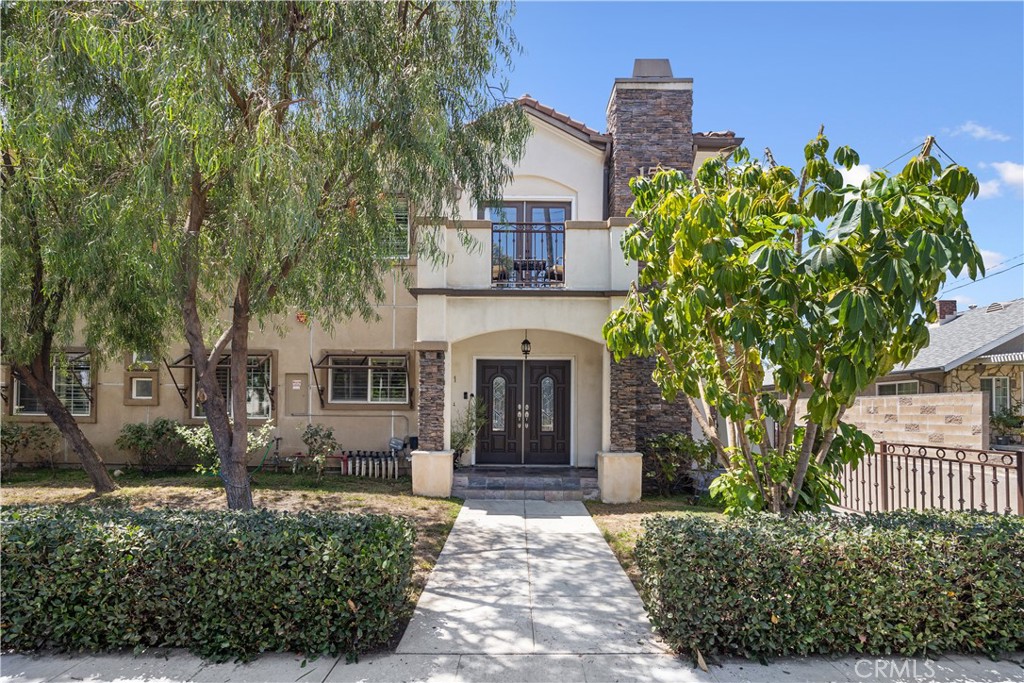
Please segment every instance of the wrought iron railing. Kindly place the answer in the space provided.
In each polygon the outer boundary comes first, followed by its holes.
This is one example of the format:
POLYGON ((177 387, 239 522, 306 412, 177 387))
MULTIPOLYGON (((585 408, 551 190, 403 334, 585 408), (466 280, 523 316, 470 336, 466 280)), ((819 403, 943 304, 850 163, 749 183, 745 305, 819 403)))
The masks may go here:
POLYGON ((972 510, 1024 515, 1024 452, 991 451, 881 442, 876 453, 865 456, 854 469, 847 465, 840 473, 839 478, 843 488, 838 507, 861 512, 913 509, 972 510))
POLYGON ((493 223, 492 228, 492 257, 491 280, 493 288, 542 288, 563 287, 565 278, 565 223, 493 223))

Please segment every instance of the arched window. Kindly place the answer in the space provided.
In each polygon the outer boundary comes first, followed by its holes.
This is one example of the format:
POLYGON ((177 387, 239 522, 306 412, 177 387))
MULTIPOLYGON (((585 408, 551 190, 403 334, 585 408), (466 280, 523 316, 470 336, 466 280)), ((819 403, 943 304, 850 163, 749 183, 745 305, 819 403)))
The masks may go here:
POLYGON ((501 376, 497 376, 492 381, 491 401, 492 407, 491 424, 490 429, 494 432, 505 432, 506 403, 506 382, 505 378, 501 376))
POLYGON ((555 414, 555 390, 553 377, 544 377, 541 382, 541 431, 550 432, 554 432, 555 414))

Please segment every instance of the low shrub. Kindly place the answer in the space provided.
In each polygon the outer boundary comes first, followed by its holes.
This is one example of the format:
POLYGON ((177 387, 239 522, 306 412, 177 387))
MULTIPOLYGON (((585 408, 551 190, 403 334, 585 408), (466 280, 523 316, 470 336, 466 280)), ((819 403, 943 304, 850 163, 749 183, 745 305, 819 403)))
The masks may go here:
MULTIPOLYGON (((200 474, 211 475, 219 475, 220 460, 212 431, 208 423, 196 426, 178 425, 176 429, 178 435, 187 445, 195 455, 197 461, 193 470, 200 474)), ((274 424, 272 420, 268 420, 259 427, 249 429, 247 444, 249 455, 266 450, 273 440, 274 424)))
POLYGON ((335 438, 333 429, 323 424, 312 423, 307 425, 301 435, 301 439, 307 448, 310 466, 315 471, 318 483, 321 479, 327 462, 327 457, 341 448, 341 443, 335 438))
POLYGON ((211 660, 247 659, 265 651, 294 651, 311 655, 346 653, 351 656, 385 644, 392 635, 405 605, 413 558, 414 528, 405 520, 388 516, 309 513, 147 510, 71 507, 8 508, 0 512, 0 540, 4 570, 0 579, 0 598, 4 607, 3 647, 26 651, 46 647, 97 650, 151 647, 182 647, 211 660))
POLYGON ((192 469, 198 462, 198 453, 182 436, 179 431, 186 428, 176 421, 164 418, 159 418, 150 423, 130 423, 123 426, 115 444, 130 455, 133 463, 145 470, 165 470, 183 468, 192 469))
POLYGON ((11 470, 16 462, 26 462, 26 458, 31 458, 31 464, 53 468, 61 435, 53 425, 43 424, 19 423, 8 420, 0 424, 0 448, 2 469, 6 472, 11 470))
POLYGON ((701 487, 696 479, 715 466, 715 453, 713 445, 706 441, 697 441, 684 433, 664 433, 645 440, 640 448, 643 458, 644 493, 665 496, 686 492, 699 494, 701 487))
POLYGON ((1024 519, 976 513, 896 512, 856 516, 808 514, 785 520, 769 515, 754 515, 717 521, 701 517, 649 517, 635 551, 641 578, 641 591, 654 624, 679 652, 764 658, 772 656, 853 653, 908 656, 947 651, 996 653, 1024 649, 1024 519))

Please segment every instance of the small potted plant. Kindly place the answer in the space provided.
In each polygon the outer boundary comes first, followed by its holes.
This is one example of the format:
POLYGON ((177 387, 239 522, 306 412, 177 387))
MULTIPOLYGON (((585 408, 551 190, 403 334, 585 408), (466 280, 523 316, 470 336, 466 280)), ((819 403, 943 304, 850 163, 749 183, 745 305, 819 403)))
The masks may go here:
POLYGON ((994 433, 994 440, 996 444, 1005 445, 1011 443, 1011 438, 1019 434, 1019 431, 1024 421, 1023 417, 1010 408, 1006 408, 990 415, 990 425, 994 433))
POLYGON ((475 397, 470 399, 464 411, 457 417, 453 421, 451 432, 451 447, 454 452, 453 463, 455 467, 460 467, 460 457, 473 447, 477 436, 482 428, 487 424, 486 405, 475 397))

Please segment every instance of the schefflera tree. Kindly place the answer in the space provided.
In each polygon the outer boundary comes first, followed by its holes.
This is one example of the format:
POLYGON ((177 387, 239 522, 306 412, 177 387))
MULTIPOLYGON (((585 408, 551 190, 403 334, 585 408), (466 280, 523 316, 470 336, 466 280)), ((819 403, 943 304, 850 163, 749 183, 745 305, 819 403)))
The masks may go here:
MULTIPOLYGON (((499 197, 530 131, 524 113, 505 96, 503 74, 518 47, 510 27, 510 6, 497 3, 327 3, 326 2, 142 3, 124 6, 81 6, 97 28, 85 50, 114 50, 124 58, 120 77, 142 100, 139 147, 145 152, 137 186, 163 227, 153 245, 166 267, 163 284, 175 306, 195 370, 196 395, 216 442, 229 508, 246 509, 253 505, 248 473, 247 361, 250 331, 295 305, 326 327, 351 316, 374 317, 374 304, 384 296, 383 279, 396 269, 395 204, 404 201, 417 216, 456 216, 461 193, 484 199, 499 197), (224 353, 230 357, 230 392, 223 392, 215 370, 224 353)), ((421 258, 444 257, 431 232, 419 231, 415 245, 421 258)))
POLYGON ((746 150, 705 162, 690 179, 684 172, 665 170, 632 180, 634 225, 622 236, 624 254, 644 264, 624 304, 609 317, 603 332, 617 360, 629 355, 656 356, 654 378, 668 400, 684 394, 726 472, 713 483, 712 493, 725 499, 728 510, 765 509, 785 515, 836 501, 838 483, 834 474, 846 463, 855 464, 873 446, 870 437, 841 419, 859 391, 917 354, 929 341, 928 323, 937 320, 935 297, 948 275, 983 273, 982 261, 963 214, 963 203, 978 192, 977 179, 962 165, 943 166, 930 154, 931 138, 898 174, 876 171, 859 186, 845 184, 840 167, 849 169, 860 162, 857 153, 842 146, 829 158, 829 142, 821 132, 806 147, 801 171, 752 159, 746 150), (774 390, 764 390, 766 368, 772 369, 774 390), (806 415, 797 420, 801 398, 806 398, 806 415), (724 421, 724 438, 720 438, 715 413, 724 421))

